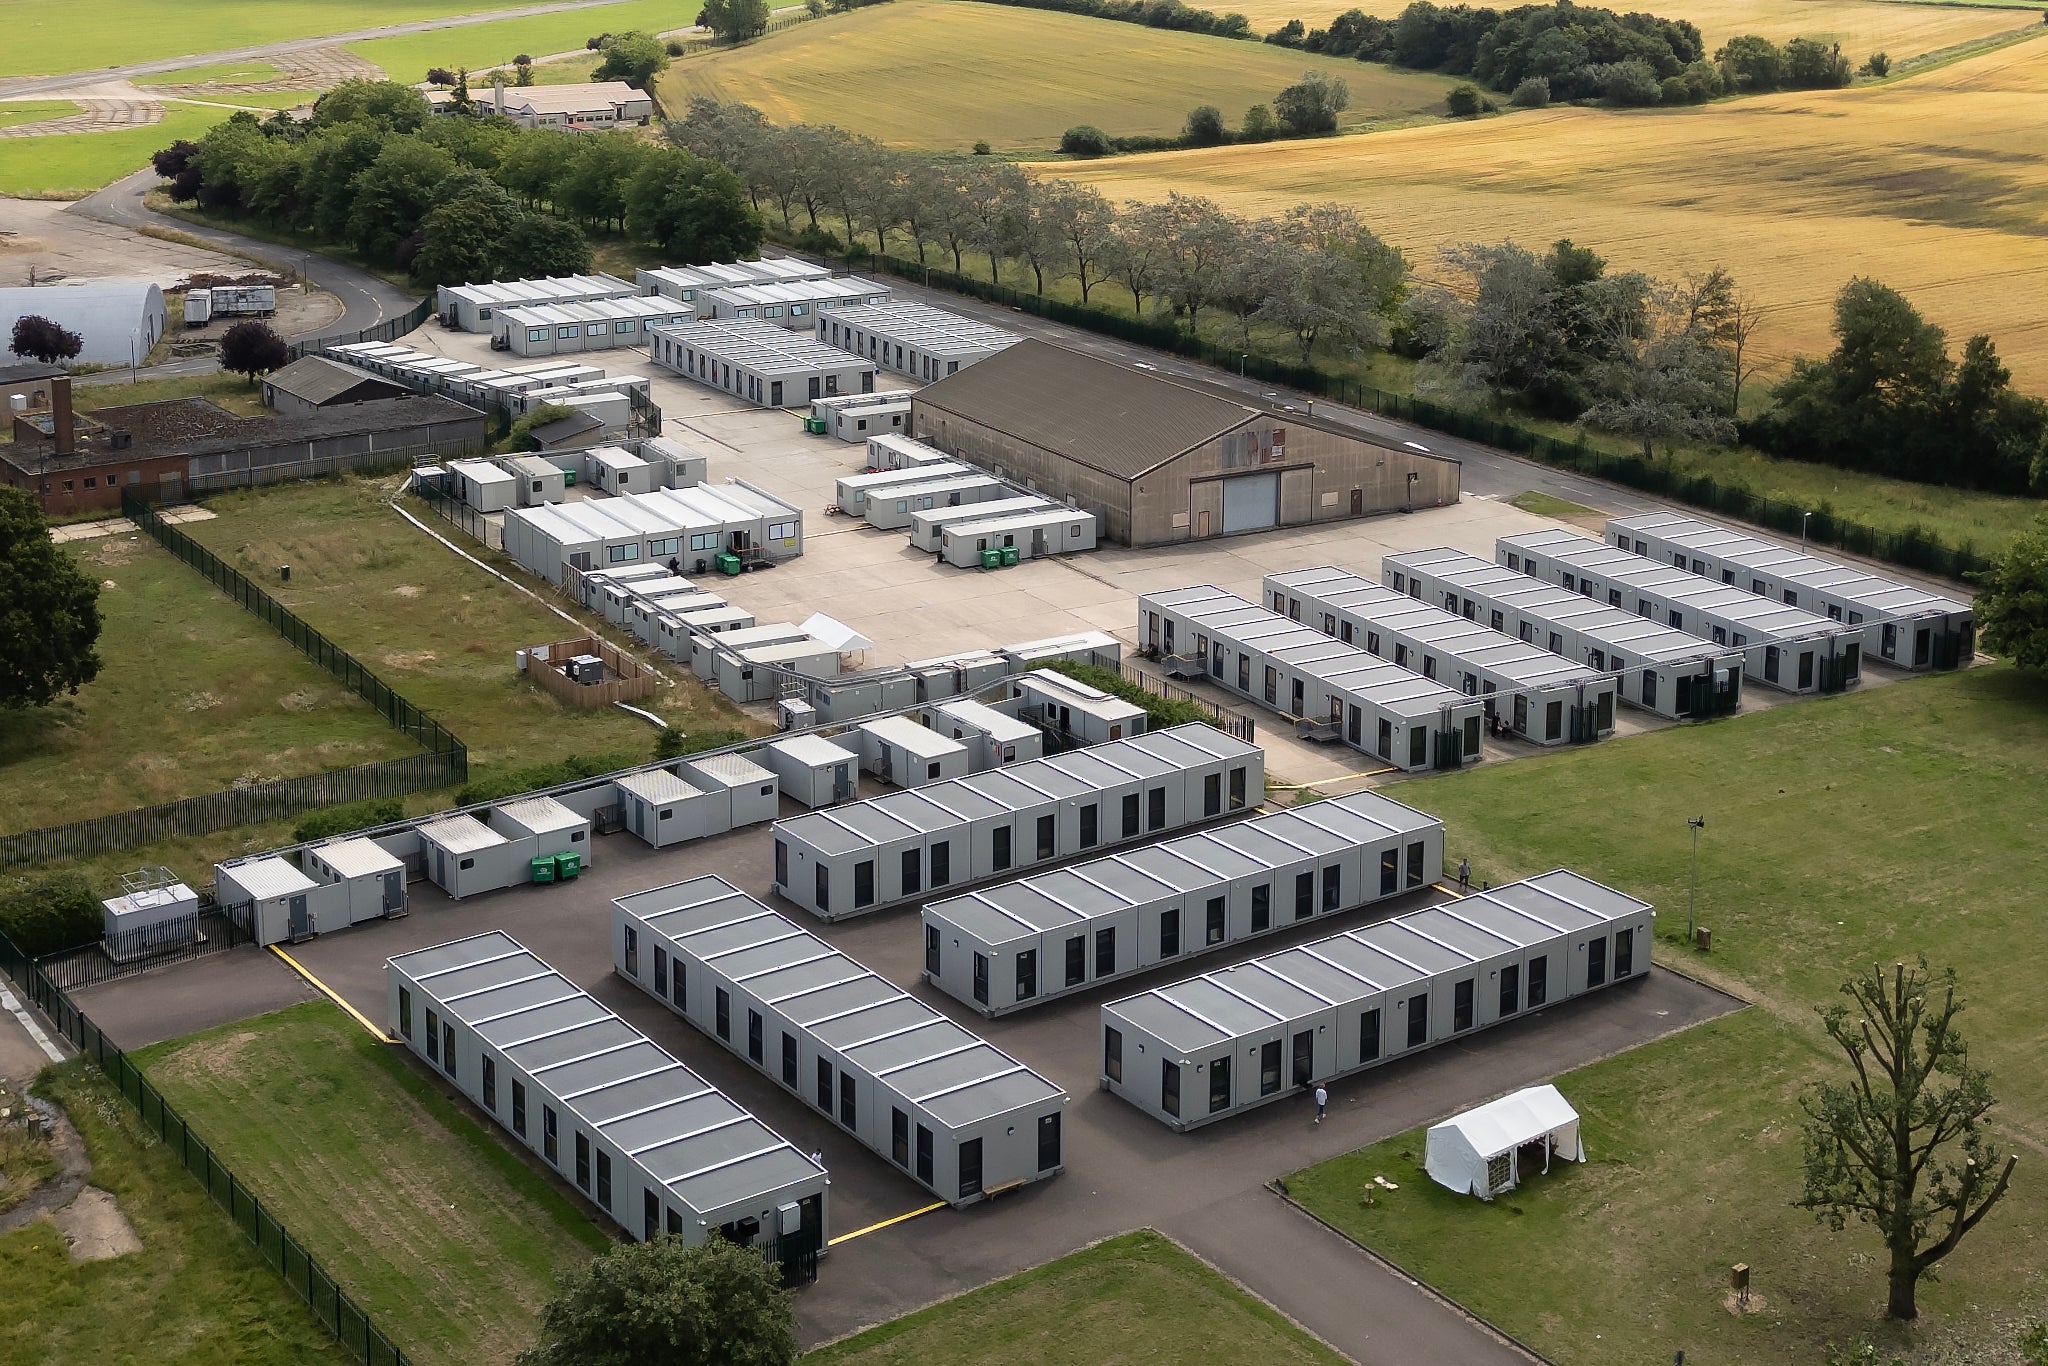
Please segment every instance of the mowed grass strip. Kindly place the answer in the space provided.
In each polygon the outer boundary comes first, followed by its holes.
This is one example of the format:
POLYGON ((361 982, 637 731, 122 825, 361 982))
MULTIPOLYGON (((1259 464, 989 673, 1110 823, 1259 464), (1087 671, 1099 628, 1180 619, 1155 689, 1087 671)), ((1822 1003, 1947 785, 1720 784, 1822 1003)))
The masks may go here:
MULTIPOLYGON (((537 58, 583 48, 587 39, 601 34, 637 30, 664 32, 689 26, 697 11, 665 0, 624 0, 623 3, 432 30, 420 33, 350 43, 347 50, 384 68, 391 79, 408 83, 422 80, 428 68, 467 66, 473 70, 510 63, 520 52, 537 58)), ((495 8, 517 8, 512 3, 495 8)))
POLYGON ((48 1073, 38 1093, 60 1101, 83 1140, 93 1167, 90 1183, 114 1196, 143 1250, 104 1260, 73 1262, 64 1238, 52 1224, 40 1220, 0 1238, 0 1366, 47 1366, 51 1363, 120 1363, 145 1361, 162 1366, 292 1366, 348 1360, 315 1316, 260 1259, 255 1249, 156 1135, 141 1128, 131 1108, 99 1071, 75 1060, 48 1073))
MULTIPOLYGON (((218 518, 186 526, 188 533, 232 564, 464 740, 470 747, 472 773, 495 766, 523 767, 576 755, 612 755, 636 763, 652 753, 654 728, 618 708, 567 709, 518 673, 515 650, 583 634, 590 628, 563 620, 534 599, 469 563, 386 507, 384 486, 372 479, 342 479, 231 494, 208 501, 218 518), (291 582, 280 582, 279 566, 292 565, 291 582)), ((690 729, 701 722, 730 725, 735 714, 693 678, 682 678, 635 704, 690 729)))
POLYGON ((137 1055, 151 1081, 394 1341, 424 1366, 503 1362, 530 1344, 557 1276, 610 1243, 588 1215, 410 1067, 403 1052, 380 1042, 323 1000, 159 1045, 137 1055))
POLYGON ((82 112, 82 106, 68 100, 36 100, 0 103, 0 128, 11 128, 71 116, 82 112))
POLYGON ((1565 1076, 1558 1084, 1585 1116, 1589 1166, 1560 1171, 1490 1205, 1429 1188, 1419 1169, 1422 1135, 1413 1133, 1290 1178, 1290 1187, 1318 1213, 1556 1360, 1611 1366, 1689 1355, 1748 1366, 1798 1366, 1818 1359, 1823 1343, 1876 1332, 1885 1344, 1999 1344, 2013 1321, 2048 1304, 2048 1185, 2021 1181, 1922 1291, 1923 1326, 1908 1336, 1882 1330, 1883 1250, 1867 1227, 1833 1235, 1790 1204, 1802 1188, 1798 1093, 1809 1080, 1844 1069, 1813 1014, 1851 973, 1924 955, 1960 973, 1972 1061, 1992 1071, 1997 1142, 2031 1161, 2048 1135, 2048 1010, 2035 981, 2048 941, 2036 891, 2048 867, 2031 798, 2048 763, 2048 685, 1989 665, 1398 787, 1394 795, 1446 819, 1450 852, 1494 882, 1563 865, 1654 901, 1660 960, 1726 980, 1759 1003, 1750 1010, 1565 1076), (1700 844, 1698 920, 1715 935, 1711 957, 1684 951, 1692 816, 1707 818, 1700 844), (1723 1307, 1729 1265, 1751 1263, 1762 1312, 1738 1320, 1723 1307), (1397 1194, 1366 1189, 1377 1172, 1402 1186, 1397 1194), (1570 1268, 1566 1280, 1534 1268, 1570 1268))
POLYGON ((213 85, 267 82, 282 79, 283 74, 279 67, 261 61, 243 61, 190 67, 172 71, 141 76, 132 82, 140 88, 170 85, 213 85))
POLYGON ((804 1357, 805 1366, 1102 1366, 1168 1362, 1256 1363, 1260 1366, 1339 1366, 1346 1359, 1167 1238, 1148 1229, 1112 1239, 819 1349, 804 1357))
POLYGON ((74 696, 61 696, 46 708, 0 709, 0 832, 15 832, 218 791, 238 781, 283 778, 417 754, 420 748, 369 706, 199 575, 137 532, 75 543, 72 550, 83 572, 102 584, 101 674, 74 696))
POLYGON ((165 117, 155 125, 104 132, 74 132, 0 139, 0 195, 33 198, 80 198, 148 164, 153 153, 180 139, 196 140, 234 111, 226 108, 172 102, 165 105, 165 117))
POLYGON ((1450 81, 1435 76, 1288 51, 1266 45, 1187 34, 1045 11, 941 0, 900 0, 844 17, 803 24, 741 48, 700 54, 674 62, 657 83, 664 109, 683 110, 693 95, 754 104, 776 123, 826 122, 895 146, 963 151, 983 139, 999 150, 1053 150, 1065 128, 1095 123, 1113 136, 1178 134, 1191 108, 1215 104, 1234 127, 1250 104, 1266 103, 1310 68, 1342 76, 1350 86, 1351 106, 1341 119, 1345 127, 1441 112, 1450 81))

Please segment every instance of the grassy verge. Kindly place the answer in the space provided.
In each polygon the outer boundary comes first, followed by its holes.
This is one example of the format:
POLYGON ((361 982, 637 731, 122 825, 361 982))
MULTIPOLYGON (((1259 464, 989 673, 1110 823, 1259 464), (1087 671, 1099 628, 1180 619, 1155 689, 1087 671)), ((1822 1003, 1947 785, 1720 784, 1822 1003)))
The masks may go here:
POLYGON ((1992 1069, 2000 1145, 2035 1149, 2048 1125, 2048 1012, 2032 979, 2048 938, 2033 892, 2048 865, 2029 813, 2011 800, 2048 765, 2048 686, 1990 666, 1403 786, 1400 797, 1446 818, 1451 850, 1495 882, 1563 864, 1648 898, 1659 907, 1659 956, 1729 981, 1758 1007, 1562 1078, 1560 1087, 1584 1112, 1591 1164, 1537 1181, 1491 1206, 1427 1188, 1417 1133, 1310 1170, 1290 1182, 1311 1208, 1557 1360, 1601 1366, 1669 1359, 1677 1349, 1718 1362, 1793 1366, 1818 1360, 1822 1343, 1872 1332, 1891 1348, 1977 1342, 1988 1355, 2011 1321, 2048 1305, 2048 1188, 2022 1182, 1922 1291, 1923 1325, 1910 1333, 1881 1329, 1882 1251, 1867 1227, 1834 1235, 1789 1206, 1802 1187, 1796 1093, 1809 1079, 1840 1067, 1811 1013, 1853 970, 1923 954, 1961 974, 1973 1061, 1992 1069), (1715 931, 1711 959, 1681 949, 1689 886, 1690 816, 1708 821, 1700 843, 1698 920, 1715 931), (1722 1307, 1728 1265, 1751 1263, 1763 1312, 1738 1318, 1722 1307), (1376 1171, 1403 1187, 1360 1203, 1376 1171), (1534 1267, 1570 1268, 1568 1285, 1534 1267))
POLYGON ((251 384, 245 377, 217 371, 209 374, 129 381, 124 377, 110 382, 74 385, 74 403, 79 410, 86 411, 175 398, 204 398, 243 417, 263 414, 260 388, 251 384))
POLYGON ((555 1277, 610 1241, 590 1217, 412 1069, 398 1049, 376 1042, 334 1007, 320 1001, 157 1046, 136 1056, 156 1086, 397 1343, 422 1365, 503 1361, 530 1342, 555 1277))
POLYGON ((68 116, 81 112, 82 106, 68 100, 39 100, 0 104, 0 128, 9 128, 68 116))
POLYGON ((159 1140, 141 1129, 131 1110, 98 1071, 76 1061, 47 1072, 40 1093, 62 1102, 93 1161, 92 1184, 113 1194, 142 1244, 142 1251, 107 1260, 73 1262, 60 1233, 40 1221, 0 1239, 0 1366, 41 1366, 61 1362, 123 1363, 145 1361, 163 1366, 296 1366, 300 1363, 340 1363, 345 1359, 329 1334, 274 1274, 159 1140))
POLYGON ((244 61, 190 67, 136 77, 132 83, 140 87, 221 85, 258 83, 283 79, 283 73, 278 67, 262 61, 244 61))
POLYGON ((0 831, 18 831, 220 790, 240 780, 285 777, 412 755, 419 748, 379 714, 183 564, 137 533, 75 543, 73 551, 86 573, 102 583, 101 676, 45 708, 0 711, 0 831))
MULTIPOLYGON (((57 1174, 60 1168, 50 1141, 33 1135, 24 1124, 0 1122, 0 1214, 15 1208, 44 1181, 57 1174)), ((26 1110, 24 1098, 19 1089, 0 1077, 0 1110, 10 1111, 13 1116, 21 1116, 26 1110)))
POLYGON ((1528 491, 1514 496, 1508 500, 1513 506, 1537 515, 1552 517, 1562 520, 1579 519, 1598 519, 1604 516, 1599 510, 1537 491, 1528 491))
POLYGON ((1113 1239, 822 1348, 804 1357, 805 1366, 1014 1366, 1110 1366, 1193 1361, 1336 1366, 1345 1359, 1163 1236, 1147 1229, 1113 1239))
POLYGON ((153 153, 179 139, 198 139, 233 111, 227 109, 170 102, 162 122, 144 127, 105 132, 73 132, 53 136, 0 139, 0 195, 33 198, 80 198, 148 164, 153 153))

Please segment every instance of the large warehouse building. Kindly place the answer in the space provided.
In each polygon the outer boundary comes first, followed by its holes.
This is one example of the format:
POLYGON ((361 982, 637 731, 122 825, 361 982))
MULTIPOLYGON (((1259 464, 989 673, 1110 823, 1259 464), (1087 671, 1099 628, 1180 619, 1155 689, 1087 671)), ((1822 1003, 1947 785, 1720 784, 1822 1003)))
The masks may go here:
POLYGON ((1382 446, 1299 415, 1261 410, 1211 392, 1028 338, 917 392, 912 401, 912 436, 1052 497, 1104 511, 1107 537, 1136 547, 1454 503, 1460 495, 1459 462, 1413 450, 1382 446))

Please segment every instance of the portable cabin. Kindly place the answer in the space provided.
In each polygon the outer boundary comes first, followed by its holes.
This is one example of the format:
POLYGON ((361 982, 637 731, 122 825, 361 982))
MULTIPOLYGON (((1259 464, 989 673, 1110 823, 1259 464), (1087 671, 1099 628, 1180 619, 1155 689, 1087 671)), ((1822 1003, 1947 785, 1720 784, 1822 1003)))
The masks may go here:
POLYGON ((646 327, 694 321, 695 308, 672 300, 635 296, 622 298, 505 309, 494 316, 493 348, 526 357, 639 346, 646 327))
POLYGON ((910 525, 913 514, 943 507, 955 508, 986 503, 1005 498, 1011 488, 1006 482, 989 475, 977 473, 938 478, 930 482, 892 489, 868 498, 866 518, 870 525, 883 530, 905 529, 910 525))
POLYGON ((531 879, 529 869, 515 863, 516 850, 513 844, 475 815, 463 813, 426 821, 416 828, 426 862, 427 877, 454 899, 500 889, 531 879))
POLYGON ((863 770, 874 774, 882 781, 904 787, 917 787, 947 779, 964 776, 971 771, 969 749, 962 743, 945 737, 906 716, 891 716, 862 721, 856 728, 860 741, 863 770))
POLYGON ((985 880, 1246 811, 1262 798, 1264 777, 1263 751, 1205 725, 1188 725, 788 818, 774 825, 774 886, 778 893, 823 919, 840 919, 882 909, 942 888, 985 880))
POLYGON ((774 821, 779 811, 779 790, 776 774, 742 754, 720 754, 693 759, 680 766, 681 777, 709 795, 707 834, 774 821))
POLYGON ((922 907, 928 980, 983 1014, 1001 1015, 1179 960, 1226 948, 1310 921, 1423 894, 1442 876, 1444 836, 1442 822, 1369 790, 1147 845, 930 903, 922 907))
POLYGON ((803 553, 803 514, 800 507, 743 480, 730 479, 720 484, 703 484, 675 492, 675 497, 725 509, 726 550, 739 555, 748 563, 756 556, 770 562, 784 561, 803 553), (744 539, 735 534, 745 530, 744 539))
POLYGON ((616 781, 624 827, 651 846, 660 849, 710 834, 712 797, 666 768, 655 768, 631 774, 616 781))
POLYGON ((1543 746, 1590 741, 1613 732, 1617 685, 1612 674, 1569 659, 1339 568, 1319 567, 1266 576, 1264 587, 1269 610, 1313 627, 1334 638, 1481 698, 1488 717, 1522 738, 1543 746))
POLYGON ((1012 664, 1002 656, 990 650, 975 650, 958 655, 909 663, 905 667, 916 683, 915 701, 932 702, 978 692, 1008 676, 1014 671, 1012 664))
MULTIPOLYGON (((1082 552, 1097 548, 1099 521, 1092 513, 1055 504, 1044 509, 1011 514, 986 520, 956 523, 941 530, 939 559, 961 568, 990 567, 985 557, 987 551, 1015 552, 1015 560, 1082 552)), ((1003 562, 1013 562, 1012 557, 1004 553, 1003 562)))
POLYGON ((649 333, 649 358, 672 371, 760 406, 779 408, 830 395, 873 392, 876 372, 872 364, 767 322, 745 319, 654 327, 649 333))
POLYGON ((1119 667, 1122 654, 1122 643, 1106 632, 1092 630, 1068 635, 1046 638, 998 647, 997 652, 1011 664, 1010 672, 1024 672, 1062 661, 1097 666, 1113 670, 1119 667))
POLYGON ((1059 505, 1037 495, 1019 493, 1012 486, 1004 485, 1005 491, 983 502, 964 502, 957 504, 935 505, 927 509, 912 508, 909 512, 908 528, 910 544, 919 550, 936 555, 942 549, 943 533, 947 528, 966 523, 989 520, 1059 505))
POLYGON ((1405 772, 1450 769, 1479 760, 1484 709, 1481 700, 1316 631, 1208 584, 1139 596, 1138 630, 1141 647, 1159 655, 1169 676, 1203 677, 1214 685, 1261 704, 1290 721, 1301 738, 1339 741, 1405 772))
POLYGON ((1553 1158, 1579 1162, 1586 1161, 1578 1114, 1553 1084, 1524 1088, 1430 1126, 1425 1134, 1425 1169, 1433 1180, 1450 1190, 1488 1200, 1513 1190, 1523 1177, 1521 1162, 1526 1149, 1541 1148, 1541 1172, 1547 1172, 1553 1158))
POLYGON ((908 429, 912 404, 908 395, 878 394, 874 402, 833 409, 827 419, 827 433, 841 441, 851 443, 863 443, 875 434, 902 433, 908 429))
POLYGON ((288 860, 273 854, 215 865, 216 898, 224 908, 247 907, 258 945, 301 941, 313 935, 346 927, 350 923, 347 892, 333 884, 316 881, 288 860))
POLYGON ((964 1206, 1057 1174, 1063 1167, 1063 1119, 1068 1097, 1061 1088, 717 876, 706 876, 621 897, 613 902, 612 954, 615 970, 948 1203, 964 1206))
POLYGON ((642 294, 657 294, 687 302, 696 302, 704 291, 762 282, 829 278, 833 272, 827 266, 793 257, 783 257, 728 263, 711 263, 695 266, 642 269, 636 272, 636 282, 642 294))
POLYGON ((926 713, 927 723, 936 731, 969 746, 971 771, 979 771, 1042 757, 1044 736, 1038 727, 994 707, 965 697, 930 707, 926 713))
POLYGON ((1675 512, 1661 511, 1608 520, 1605 533, 1614 546, 1794 607, 1800 607, 1862 629, 1865 658, 1874 658, 1902 669, 1949 669, 1968 662, 1974 653, 1973 606, 1967 601, 1859 567, 1844 564, 1675 512))
POLYGON ((1271 954, 1107 1004, 1101 1008, 1102 1083, 1107 1090, 1178 1131, 1207 1124, 1542 1008, 1647 975, 1652 957, 1652 912, 1648 904, 1567 870, 1558 870, 1271 954))
POLYGON ((872 359, 884 368, 928 384, 956 372, 1017 342, 1018 334, 922 304, 903 301, 847 307, 816 315, 817 339, 872 359))
POLYGON ((467 506, 481 513, 501 512, 513 506, 517 487, 515 475, 488 459, 475 458, 450 461, 447 467, 457 496, 467 506))
POLYGON ((654 481, 660 469, 641 457, 616 446, 599 446, 585 452, 585 477, 600 491, 615 495, 650 492, 657 486, 654 481))
POLYGON ((639 565, 645 558, 645 533, 617 515, 625 500, 581 500, 576 502, 511 510, 504 519, 504 546, 507 554, 523 567, 555 584, 562 582, 564 565, 585 572, 595 569, 616 569, 639 565))
POLYGON ((1741 651, 1715 645, 1686 633, 1448 547, 1388 554, 1382 558, 1382 580, 1393 589, 1544 648, 1615 674, 1621 700, 1667 718, 1684 719, 1733 713, 1739 706, 1744 665, 1741 651))
POLYGON ((1495 559, 1530 576, 1652 619, 1719 645, 1743 651, 1747 677, 1783 691, 1802 694, 1839 692, 1860 682, 1863 630, 1780 601, 1764 598, 1735 585, 1721 583, 1569 531, 1549 530, 1499 538, 1495 559))
POLYGON ((954 461, 953 457, 933 446, 900 434, 886 433, 872 436, 867 441, 867 463, 870 470, 893 470, 954 461))
POLYGON ((663 467, 660 487, 680 489, 690 488, 706 481, 708 474, 708 458, 674 437, 655 436, 641 439, 638 453, 649 462, 663 467))
POLYGON ((340 887, 349 923, 405 914, 407 907, 405 863, 383 847, 369 838, 351 837, 309 847, 302 852, 303 869, 316 880, 340 887))
MULTIPOLYGON (((491 823, 513 846, 515 881, 522 881, 534 876, 534 865, 543 860, 554 862, 562 855, 573 855, 578 872, 590 867, 593 822, 552 797, 540 796, 507 802, 491 811, 491 823)), ((547 881, 557 875, 551 869, 547 881)))
POLYGON ((728 604, 718 595, 692 587, 654 596, 638 595, 630 608, 626 623, 642 643, 658 649, 665 643, 664 629, 671 633, 681 631, 680 613, 723 609, 728 604))
POLYGON ((1009 679, 1009 696, 1019 702, 1018 717, 1075 744, 1094 745, 1144 733, 1148 725, 1145 709, 1050 669, 1036 669, 1009 679))
POLYGON ((859 755, 819 735, 792 735, 766 744, 759 761, 777 775, 780 791, 806 807, 814 809, 852 800, 857 793, 859 755))
POLYGON ((137 879, 123 879, 127 889, 121 895, 103 900, 103 948, 119 962, 160 948, 192 942, 198 935, 198 895, 188 886, 169 877, 168 870, 156 869, 146 885, 137 885, 137 879))
POLYGON ((894 490, 931 482, 940 478, 977 473, 972 467, 956 461, 949 460, 911 467, 873 471, 841 477, 836 481, 835 492, 837 507, 849 516, 867 517, 869 500, 887 496, 894 490))
POLYGON ((742 703, 778 699, 783 693, 784 685, 805 678, 829 678, 838 674, 841 659, 836 647, 805 635, 802 639, 714 654, 712 682, 730 699, 742 703))
POLYGON ((515 456, 506 462, 516 481, 516 502, 519 508, 560 503, 566 499, 566 476, 564 471, 546 460, 531 456, 515 456))
POLYGON ((807 632, 793 623, 783 622, 755 626, 692 639, 691 668, 697 677, 708 683, 713 681, 720 658, 735 657, 742 651, 768 645, 783 644, 810 639, 807 632))
POLYGON ((885 666, 841 674, 833 678, 806 681, 802 701, 816 712, 813 724, 851 721, 885 712, 899 712, 916 703, 917 679, 901 666, 885 666))
POLYGON ((828 1239, 829 1179, 818 1164, 500 929, 394 957, 386 963, 387 1028, 415 1057, 448 1081, 634 1239, 649 1241, 665 1235, 695 1246, 713 1237, 759 1249, 795 1279, 811 1267, 828 1239))
MULTIPOLYGON (((678 623, 687 630, 713 635, 724 635, 735 631, 753 628, 758 623, 755 615, 742 608, 728 604, 724 607, 699 609, 676 613, 678 623)), ((687 658, 687 642, 685 642, 686 653, 669 656, 681 661, 687 658)))
POLYGON ((630 297, 641 293, 637 286, 603 273, 438 287, 436 307, 444 326, 465 331, 491 332, 497 310, 512 308, 537 308, 592 300, 630 297))
POLYGON ((812 333, 814 317, 831 315, 844 308, 885 303, 891 295, 891 287, 854 276, 762 281, 705 289, 696 302, 702 316, 719 320, 736 319, 764 321, 789 330, 807 334, 812 333))

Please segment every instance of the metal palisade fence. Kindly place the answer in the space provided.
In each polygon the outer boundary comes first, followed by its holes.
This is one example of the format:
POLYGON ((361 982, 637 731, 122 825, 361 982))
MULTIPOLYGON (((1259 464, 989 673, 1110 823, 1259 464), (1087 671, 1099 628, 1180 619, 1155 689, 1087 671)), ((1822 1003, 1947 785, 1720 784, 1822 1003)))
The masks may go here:
POLYGON ((307 355, 319 355, 332 346, 364 342, 391 341, 421 327, 434 313, 435 297, 430 294, 404 313, 383 320, 370 328, 297 340, 289 344, 288 359, 295 360, 307 355))
POLYGON ((144 1130, 161 1140, 256 1249, 258 1254, 335 1336, 350 1360, 369 1366, 409 1366, 409 1357, 387 1338, 282 1223, 193 1130, 130 1060, 38 965, 0 931, 0 968, 51 1021, 57 1032, 106 1075, 137 1114, 144 1130))
POLYGON ((1516 452, 1545 464, 1568 469, 1792 535, 1804 533, 1806 541, 1960 581, 1991 568, 1991 560, 1969 544, 1951 545, 1918 530, 1891 532, 1760 495, 1703 475, 1690 475, 1644 458, 1594 450, 1581 438, 1565 441, 1508 421, 1443 405, 1411 395, 1392 393, 1311 367, 1281 362, 1192 336, 1175 326, 1144 321, 953 273, 901 258, 857 252, 847 259, 894 275, 1010 307, 1048 319, 1203 362, 1456 436, 1516 452))

